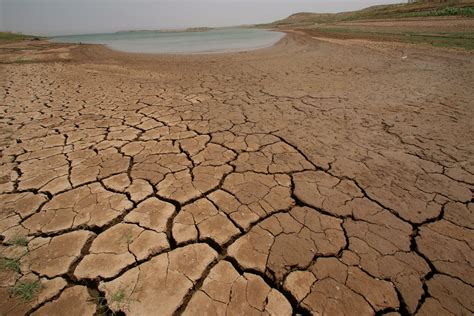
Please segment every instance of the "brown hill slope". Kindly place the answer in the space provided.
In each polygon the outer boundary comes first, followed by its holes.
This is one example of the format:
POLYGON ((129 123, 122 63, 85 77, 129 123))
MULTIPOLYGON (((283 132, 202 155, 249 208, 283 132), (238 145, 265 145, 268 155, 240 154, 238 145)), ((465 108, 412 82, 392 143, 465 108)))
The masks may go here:
POLYGON ((331 23, 345 21, 376 19, 404 18, 411 17, 440 16, 467 16, 474 17, 474 0, 452 0, 440 3, 438 2, 428 2, 407 4, 379 5, 373 6, 357 11, 337 13, 313 13, 303 12, 294 14, 284 19, 272 23, 259 25, 259 26, 272 27, 304 26, 325 23, 331 23))

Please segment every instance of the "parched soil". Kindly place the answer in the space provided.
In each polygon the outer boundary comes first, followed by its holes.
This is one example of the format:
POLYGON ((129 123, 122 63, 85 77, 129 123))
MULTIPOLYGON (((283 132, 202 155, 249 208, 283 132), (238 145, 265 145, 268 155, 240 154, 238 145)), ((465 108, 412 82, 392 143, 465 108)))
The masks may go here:
POLYGON ((402 44, 358 41, 323 41, 292 32, 273 48, 235 54, 161 56, 118 53, 100 46, 51 44, 43 42, 2 45, 0 49, 0 151, 0 232, 1 236, 0 315, 88 315, 121 312, 131 315, 288 315, 295 313, 322 315, 469 315, 474 313, 474 206, 473 201, 474 179, 474 62, 473 53, 402 44), (18 297, 22 285, 40 281, 32 300, 25 302, 18 297))
POLYGON ((315 37, 346 39, 361 39, 375 41, 380 41, 414 43, 429 45, 440 47, 448 47, 469 50, 474 50, 474 19, 465 17, 420 17, 418 18, 390 19, 378 20, 376 19, 315 24, 299 27, 291 27, 291 29, 298 29, 303 32, 315 37))

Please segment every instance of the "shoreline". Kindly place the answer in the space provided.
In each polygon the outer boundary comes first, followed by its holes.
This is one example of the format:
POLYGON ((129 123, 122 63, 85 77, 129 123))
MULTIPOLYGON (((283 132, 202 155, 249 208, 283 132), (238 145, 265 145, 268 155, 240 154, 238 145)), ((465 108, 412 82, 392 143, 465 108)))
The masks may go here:
MULTIPOLYGON (((182 53, 138 53, 116 50, 109 47, 105 44, 85 44, 52 42, 47 39, 36 41, 26 41, 20 42, 0 43, 0 49, 7 50, 11 47, 17 47, 20 51, 32 45, 38 48, 40 56, 42 50, 48 51, 51 50, 68 51, 68 54, 78 52, 90 56, 86 58, 95 59, 86 52, 90 50, 96 51, 105 60, 108 53, 112 57, 128 58, 132 59, 140 57, 161 58, 196 57, 212 58, 213 56, 230 57, 234 55, 249 54, 271 51, 277 48, 289 45, 290 42, 294 48, 294 43, 313 46, 319 41, 340 45, 349 46, 355 46, 367 48, 372 48, 376 50, 383 49, 388 51, 391 47, 395 49, 411 49, 442 54, 449 52, 468 56, 474 54, 474 52, 460 48, 452 47, 434 47, 428 44, 417 44, 405 43, 397 41, 390 41, 361 38, 344 38, 340 39, 336 37, 314 37, 304 29, 278 29, 277 31, 285 34, 280 40, 269 46, 248 50, 226 52, 182 53)), ((63 56, 56 56, 60 58, 44 59, 36 58, 35 54, 25 57, 25 63, 64 61, 79 61, 72 58, 66 58, 63 56)), ((15 60, 8 61, 8 56, 6 61, 0 63, 5 64, 15 63, 15 60)), ((46 53, 46 55, 52 56, 57 54, 52 54, 46 53)), ((15 56, 18 54, 13 54, 10 56, 15 56)))
MULTIPOLYGON (((112 45, 114 44, 106 43, 98 43, 96 44, 105 46, 114 51, 135 54, 148 54, 165 55, 170 54, 174 55, 203 54, 217 54, 236 53, 247 52, 267 48, 272 46, 278 43, 285 35, 285 33, 277 30, 268 29, 267 32, 278 33, 279 39, 272 39, 272 43, 267 43, 259 45, 255 45, 251 47, 233 48, 217 48, 214 50, 206 50, 183 52, 175 51, 177 52, 159 52, 134 51, 130 50, 117 48, 112 45)), ((48 39, 49 42, 54 43, 61 43, 65 44, 69 43, 73 45, 88 45, 95 44, 97 43, 90 43, 78 41, 74 42, 56 40, 57 38, 61 38, 61 36, 57 37, 53 37, 48 39)), ((258 31, 262 31, 264 29, 255 28, 254 30, 258 31)), ((112 35, 116 33, 111 33, 109 34, 97 34, 100 35, 112 35)), ((195 33, 198 31, 192 31, 191 33, 195 33)), ((103 42, 107 42, 107 40, 103 40, 103 42)), ((85 33, 84 36, 89 36, 85 33)), ((132 34, 135 32, 129 32, 132 34)), ((84 35, 76 35, 78 36, 82 36, 84 35)), ((208 31, 203 31, 204 33, 208 31)))
MULTIPOLYGON (((93 49, 100 47, 100 54, 104 54, 104 50, 109 50, 112 56, 115 52, 118 56, 125 57, 128 53, 131 58, 140 56, 161 57, 165 58, 172 56, 178 57, 181 56, 229 56, 243 54, 251 54, 256 52, 269 50, 282 45, 288 45, 289 40, 288 35, 294 35, 299 39, 291 38, 292 41, 306 45, 314 41, 322 41, 334 44, 349 46, 353 45, 363 47, 371 47, 378 50, 382 47, 392 47, 398 49, 414 49, 423 50, 435 53, 452 52, 463 55, 470 55, 474 54, 474 50, 468 50, 456 47, 435 47, 429 44, 419 43, 407 43, 402 41, 382 38, 348 37, 333 36, 330 34, 318 34, 314 36, 311 29, 294 28, 294 29, 268 28, 269 31, 274 31, 284 33, 283 37, 273 45, 247 50, 219 52, 185 53, 145 53, 120 51, 109 47, 105 44, 91 44, 61 43, 51 42, 49 39, 43 40, 0 43, 0 47, 6 50, 9 46, 14 47, 25 47, 29 46, 45 48, 47 51, 50 46, 53 49, 57 48, 71 51, 74 50, 81 50, 80 47, 93 49)), ((27 62, 35 62, 35 58, 25 57, 27 62)), ((15 60, 7 61, 2 64, 15 63, 15 60)), ((71 60, 63 56, 58 60, 71 60)), ((356 21, 362 23, 367 21, 356 21)), ((449 19, 440 19, 444 21, 449 19)))

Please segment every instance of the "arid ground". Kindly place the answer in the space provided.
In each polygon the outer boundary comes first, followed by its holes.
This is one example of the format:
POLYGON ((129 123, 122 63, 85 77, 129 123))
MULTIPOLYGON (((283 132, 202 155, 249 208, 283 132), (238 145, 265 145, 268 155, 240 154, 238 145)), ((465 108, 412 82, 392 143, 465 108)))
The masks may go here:
POLYGON ((1 264, 0 315, 88 315, 121 312, 130 315, 290 315, 294 313, 321 315, 471 315, 474 311, 474 103, 474 65, 473 52, 399 43, 379 43, 362 40, 320 39, 295 32, 289 34, 274 47, 251 52, 229 54, 160 56, 118 53, 100 46, 52 44, 38 41, 5 44, 0 47, 1 132, 0 203, 1 264))

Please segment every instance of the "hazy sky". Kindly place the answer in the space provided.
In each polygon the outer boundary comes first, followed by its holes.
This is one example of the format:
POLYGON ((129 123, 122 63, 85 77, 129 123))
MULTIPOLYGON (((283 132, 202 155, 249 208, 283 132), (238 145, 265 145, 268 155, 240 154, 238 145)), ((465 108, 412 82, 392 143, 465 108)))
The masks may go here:
POLYGON ((20 32, 41 35, 53 35, 110 32, 122 30, 196 27, 201 26, 227 26, 268 22, 276 20, 297 12, 336 12, 353 10, 376 4, 383 4, 397 2, 397 0, 267 0, 0 0, 0 30, 20 32))

